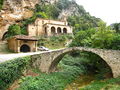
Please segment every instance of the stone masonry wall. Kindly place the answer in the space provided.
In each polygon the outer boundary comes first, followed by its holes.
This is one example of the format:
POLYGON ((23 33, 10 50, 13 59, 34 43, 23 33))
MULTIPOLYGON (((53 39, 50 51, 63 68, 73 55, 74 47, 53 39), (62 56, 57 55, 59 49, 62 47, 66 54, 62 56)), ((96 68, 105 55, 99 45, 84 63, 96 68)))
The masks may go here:
POLYGON ((112 71, 113 75, 113 77, 117 77, 120 76, 120 51, 114 50, 110 50, 96 49, 90 48, 78 47, 74 47, 72 48, 68 48, 54 51, 50 51, 46 52, 31 56, 32 60, 32 64, 33 62, 32 66, 35 68, 37 68, 43 72, 50 72, 54 71, 55 68, 63 56, 68 53, 74 51, 78 50, 81 51, 86 51, 94 53, 101 57, 110 67, 112 71))

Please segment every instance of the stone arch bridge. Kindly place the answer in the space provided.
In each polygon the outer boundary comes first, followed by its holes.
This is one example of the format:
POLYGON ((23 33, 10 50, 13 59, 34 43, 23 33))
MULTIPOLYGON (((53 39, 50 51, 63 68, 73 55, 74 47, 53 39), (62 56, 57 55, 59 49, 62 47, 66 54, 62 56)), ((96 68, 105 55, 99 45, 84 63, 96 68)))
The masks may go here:
POLYGON ((82 51, 94 53, 95 54, 102 58, 108 65, 111 69, 112 71, 113 77, 117 77, 120 76, 120 51, 118 50, 112 50, 96 49, 91 48, 79 47, 73 47, 71 48, 67 48, 53 51, 49 51, 34 55, 31 56, 32 60, 32 67, 35 68, 39 69, 42 72, 50 72, 54 71, 56 67, 59 62, 64 56, 66 54, 70 52, 78 51, 82 51))

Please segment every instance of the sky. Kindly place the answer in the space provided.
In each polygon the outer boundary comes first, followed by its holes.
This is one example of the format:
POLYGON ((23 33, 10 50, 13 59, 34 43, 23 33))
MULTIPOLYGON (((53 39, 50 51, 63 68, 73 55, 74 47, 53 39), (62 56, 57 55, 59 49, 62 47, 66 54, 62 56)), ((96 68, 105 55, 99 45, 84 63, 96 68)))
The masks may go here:
POLYGON ((108 24, 106 25, 109 25, 113 23, 117 23, 120 22, 120 0, 76 0, 76 1, 78 4, 83 6, 85 10, 91 14, 93 16, 100 18, 108 24))

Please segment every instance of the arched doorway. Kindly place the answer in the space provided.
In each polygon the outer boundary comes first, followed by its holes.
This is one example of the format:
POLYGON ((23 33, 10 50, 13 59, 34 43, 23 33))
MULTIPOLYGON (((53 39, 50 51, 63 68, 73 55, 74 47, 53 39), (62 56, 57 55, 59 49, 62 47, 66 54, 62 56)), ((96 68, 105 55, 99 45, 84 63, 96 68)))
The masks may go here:
POLYGON ((63 33, 67 34, 65 33, 67 33, 67 29, 65 28, 63 28, 63 33))
POLYGON ((30 52, 30 47, 27 45, 25 44, 20 47, 20 52, 30 52))
POLYGON ((59 26, 57 29, 57 33, 60 34, 62 33, 61 28, 59 26))
POLYGON ((3 35, 2 40, 3 42, 7 37, 8 31, 7 33, 6 31, 3 35))
POLYGON ((51 27, 51 34, 54 35, 55 35, 55 27, 51 27))

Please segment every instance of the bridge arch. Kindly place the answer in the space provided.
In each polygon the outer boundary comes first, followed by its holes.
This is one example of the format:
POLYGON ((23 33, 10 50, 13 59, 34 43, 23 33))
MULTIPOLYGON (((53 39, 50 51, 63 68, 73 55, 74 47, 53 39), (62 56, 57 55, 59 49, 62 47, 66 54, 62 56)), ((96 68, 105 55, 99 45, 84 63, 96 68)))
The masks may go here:
POLYGON ((87 50, 84 48, 85 49, 77 48, 72 48, 70 49, 61 51, 54 56, 49 68, 48 72, 52 72, 55 71, 56 68, 58 64, 66 54, 70 54, 69 53, 78 51, 83 52, 88 52, 92 54, 96 55, 103 60, 103 61, 107 66, 110 70, 112 76, 113 78, 113 74, 112 69, 108 62, 106 61, 104 57, 102 57, 102 55, 98 52, 96 50, 92 50, 92 49, 87 50))
POLYGON ((41 72, 47 72, 47 73, 52 71, 53 69, 54 71, 54 68, 59 62, 64 55, 70 52, 77 51, 82 51, 89 52, 93 53, 97 55, 101 58, 102 58, 103 62, 104 60, 110 68, 113 75, 113 77, 119 77, 120 75, 120 50, 113 50, 97 49, 93 48, 77 47, 71 47, 73 48, 68 48, 56 50, 46 52, 37 54, 36 55, 32 55, 32 65, 34 68, 38 68, 41 72))

